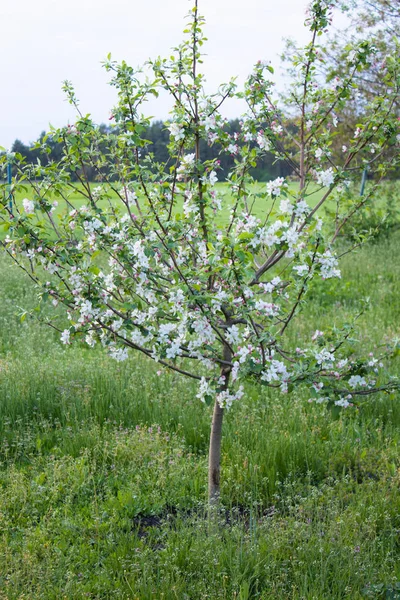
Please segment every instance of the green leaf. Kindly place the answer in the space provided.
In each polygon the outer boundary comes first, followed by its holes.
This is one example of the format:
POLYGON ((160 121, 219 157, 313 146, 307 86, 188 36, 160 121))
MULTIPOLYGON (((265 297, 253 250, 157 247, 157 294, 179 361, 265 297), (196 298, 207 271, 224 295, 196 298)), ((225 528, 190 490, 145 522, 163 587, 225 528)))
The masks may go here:
POLYGON ((212 404, 213 400, 212 396, 208 395, 206 395, 205 397, 204 395, 204 400, 207 406, 210 406, 212 404))

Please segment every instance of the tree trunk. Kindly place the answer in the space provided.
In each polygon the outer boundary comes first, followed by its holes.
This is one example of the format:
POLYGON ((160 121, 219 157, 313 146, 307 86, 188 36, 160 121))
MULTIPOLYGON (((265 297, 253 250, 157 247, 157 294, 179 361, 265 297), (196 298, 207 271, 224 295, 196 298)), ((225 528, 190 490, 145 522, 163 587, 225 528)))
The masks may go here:
POLYGON ((214 504, 218 504, 220 492, 220 465, 221 449, 222 431, 223 415, 224 409, 220 407, 216 399, 214 407, 211 431, 210 438, 209 457, 208 484, 208 495, 210 505, 214 504))
MULTIPOLYGON (((210 505, 217 505, 219 501, 220 491, 220 473, 222 429, 224 410, 216 400, 214 406, 213 416, 210 436, 209 457, 208 480, 208 497, 210 505)), ((231 370, 231 366, 224 366, 221 371, 221 375, 225 380, 222 390, 228 389, 231 370)), ((232 358, 232 354, 228 345, 225 345, 223 351, 223 360, 230 364, 232 358)))

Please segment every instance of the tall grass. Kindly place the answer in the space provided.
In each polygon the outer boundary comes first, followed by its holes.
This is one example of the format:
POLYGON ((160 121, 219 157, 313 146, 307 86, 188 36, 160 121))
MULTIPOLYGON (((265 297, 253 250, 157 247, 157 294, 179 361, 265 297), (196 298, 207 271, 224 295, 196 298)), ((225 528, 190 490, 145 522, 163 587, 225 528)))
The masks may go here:
MULTIPOLYGON (((321 406, 311 405, 303 391, 287 396, 247 386, 245 400, 233 407, 224 424, 222 504, 221 523, 208 523, 204 507, 210 411, 196 399, 194 385, 133 354, 126 363, 115 363, 99 351, 81 347, 63 348, 52 330, 31 319, 20 323, 19 312, 35 305, 35 290, 3 255, 0 268, 0 599, 35 598, 242 599, 319 599, 400 597, 399 536, 400 525, 399 464, 398 453, 400 417, 399 398, 393 395, 370 398, 357 410, 349 410, 335 418, 321 406)), ((290 331, 293 341, 334 323, 340 325, 358 311, 364 297, 370 297, 370 309, 359 318, 357 334, 364 350, 373 349, 387 338, 400 334, 400 263, 398 259, 400 238, 397 234, 342 260, 343 279, 312 288, 303 312, 290 331)), ((399 363, 392 364, 393 375, 400 372, 399 363)))

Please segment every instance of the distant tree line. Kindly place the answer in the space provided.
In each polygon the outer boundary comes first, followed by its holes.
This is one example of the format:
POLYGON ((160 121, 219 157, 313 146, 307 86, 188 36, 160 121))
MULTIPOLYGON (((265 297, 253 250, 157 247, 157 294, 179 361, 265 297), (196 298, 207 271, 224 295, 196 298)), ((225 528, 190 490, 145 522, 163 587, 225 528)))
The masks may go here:
MULTIPOLYGON (((18 153, 24 157, 27 163, 36 163, 40 161, 44 166, 52 162, 58 162, 63 156, 63 143, 54 139, 51 135, 42 132, 37 141, 31 144, 25 144, 17 138, 12 145, 12 152, 18 153)), ((152 153, 156 161, 160 163, 166 163, 170 157, 167 147, 170 141, 170 134, 165 123, 159 120, 150 124, 142 137, 150 142, 143 153, 152 153)), ((266 181, 280 177, 285 177, 291 174, 291 168, 283 161, 277 161, 272 154, 267 153, 256 167, 251 170, 254 178, 260 181, 266 181)), ((234 155, 230 156, 225 153, 220 154, 221 148, 219 144, 209 145, 206 140, 201 140, 200 154, 204 160, 220 159, 219 181, 223 181, 234 164, 234 155)), ((239 130, 239 119, 229 120, 225 129, 232 135, 239 130)), ((95 182, 98 177, 96 170, 89 165, 85 165, 85 171, 89 179, 95 182)), ((106 136, 116 130, 110 126, 101 123, 99 127, 100 132, 106 136)), ((107 147, 101 149, 106 152, 107 147)))

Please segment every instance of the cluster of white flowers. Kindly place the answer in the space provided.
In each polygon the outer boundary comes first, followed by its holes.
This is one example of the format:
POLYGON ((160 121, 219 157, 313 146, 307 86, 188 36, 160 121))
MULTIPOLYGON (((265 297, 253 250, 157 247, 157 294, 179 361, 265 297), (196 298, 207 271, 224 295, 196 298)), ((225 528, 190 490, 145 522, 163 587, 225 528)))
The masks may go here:
POLYGON ((70 344, 70 331, 67 329, 66 329, 61 333, 60 340, 61 340, 63 344, 70 344))
POLYGON ((177 169, 177 179, 178 181, 182 181, 185 177, 185 176, 190 174, 193 170, 194 165, 195 161, 195 153, 190 153, 192 154, 188 154, 183 157, 179 166, 177 169))
POLYGON ((274 121, 271 124, 271 130, 272 130, 274 134, 279 135, 282 133, 283 133, 283 128, 278 122, 274 121))
POLYGON ((184 129, 181 124, 174 122, 173 122, 169 124, 168 128, 172 137, 174 137, 174 139, 178 141, 184 139, 185 135, 184 129))
POLYGON ((263 131, 259 131, 257 135, 257 143, 261 149, 262 150, 269 151, 271 148, 271 144, 269 140, 266 136, 263 131))
POLYGON ((322 368, 326 369, 327 368, 331 368, 333 364, 335 361, 335 357, 333 353, 324 348, 319 352, 315 353, 315 358, 318 364, 320 364, 322 368))
POLYGON ((297 265, 293 267, 293 269, 296 273, 297 275, 301 277, 310 271, 308 265, 304 264, 301 265, 297 265))
POLYGON ((134 190, 131 190, 127 189, 126 192, 126 200, 129 206, 133 205, 137 200, 137 195, 134 190))
POLYGON ((239 329, 236 325, 232 325, 227 329, 225 337, 229 344, 233 345, 238 343, 240 338, 240 333, 239 329))
POLYGON ((214 130, 217 126, 216 118, 214 114, 213 114, 209 116, 205 116, 201 123, 204 127, 206 132, 209 132, 210 130, 214 130))
POLYGON ((208 183, 212 186, 214 186, 218 181, 218 177, 215 171, 213 170, 209 173, 208 180, 206 177, 203 181, 205 182, 203 183, 208 183))
POLYGON ((122 348, 117 346, 113 344, 110 344, 109 349, 109 353, 110 357, 119 362, 121 362, 125 361, 128 357, 128 349, 125 347, 122 348))
POLYGON ((281 278, 278 276, 274 278, 269 282, 264 283, 264 282, 260 283, 259 286, 265 293, 271 293, 277 289, 275 288, 281 284, 281 278))
POLYGON ((243 231, 248 233, 251 232, 260 225, 260 219, 259 219, 253 215, 251 215, 244 213, 241 218, 237 220, 236 227, 236 232, 239 233, 243 231))
POLYGON ((251 345, 246 345, 248 346, 243 346, 239 347, 235 355, 239 362, 241 364, 245 363, 248 355, 252 352, 253 348, 251 345))
POLYGON ((251 247, 263 246, 272 247, 274 244, 279 243, 280 239, 276 234, 287 224, 277 219, 270 227, 262 227, 256 230, 255 235, 253 239, 250 243, 251 247))
POLYGON ((340 407, 342 408, 346 408, 350 406, 352 404, 348 401, 351 400, 351 395, 346 398, 341 397, 340 399, 335 401, 335 405, 340 407))
POLYGON ((33 201, 26 198, 25 197, 22 201, 23 208, 25 212, 27 215, 32 214, 34 213, 35 209, 35 205, 33 201))
POLYGON ((317 183, 323 186, 324 187, 328 187, 332 185, 333 185, 335 179, 335 175, 332 167, 331 167, 324 171, 320 171, 316 172, 316 177, 317 183))
POLYGON ((288 245, 288 249, 286 252, 286 256, 290 258, 294 256, 297 249, 297 245, 300 235, 300 234, 295 225, 287 228, 282 234, 281 240, 286 241, 288 245))
POLYGON ((192 322, 192 327, 194 331, 197 335, 197 339, 190 341, 189 348, 197 348, 205 344, 212 344, 215 340, 215 334, 209 322, 205 317, 202 316, 192 322))
POLYGON ((266 186, 267 190, 267 193, 271 196, 276 196, 276 197, 281 195, 282 188, 287 185, 284 178, 283 177, 279 177, 273 181, 269 181, 266 186))
POLYGON ((232 143, 227 146, 227 151, 234 155, 235 155, 239 152, 239 148, 237 144, 232 143))
POLYGON ((323 150, 321 148, 317 148, 314 153, 315 157, 319 162, 323 155, 323 150))
POLYGON ((372 368, 375 373, 378 373, 379 369, 383 367, 383 363, 377 359, 373 357, 373 356, 372 352, 370 355, 370 359, 367 364, 369 366, 368 367, 372 368))
POLYGON ((318 264, 321 266, 321 275, 322 279, 327 279, 335 277, 341 278, 341 272, 338 266, 338 260, 334 254, 328 249, 325 253, 317 255, 316 262, 318 264))
POLYGON ((199 206, 192 200, 194 200, 194 196, 192 192, 190 190, 186 190, 185 193, 185 198, 183 206, 183 210, 184 214, 187 219, 192 214, 195 218, 199 213, 199 206))
POLYGON ((264 302, 266 301, 260 299, 255 302, 255 306, 256 310, 260 311, 260 312, 269 317, 273 317, 278 315, 280 311, 278 305, 272 303, 264 302))
POLYGON ((281 200, 279 208, 280 212, 285 215, 289 213, 289 215, 293 213, 293 206, 290 199, 286 198, 285 198, 281 200))
POLYGON ((220 392, 216 395, 216 400, 221 408, 226 408, 228 411, 232 404, 235 400, 239 400, 244 396, 243 386, 240 387, 235 393, 231 393, 228 389, 220 392))
POLYGON ((202 377, 199 384, 199 390, 196 396, 199 399, 204 403, 207 396, 212 397, 215 395, 215 390, 205 377, 202 377))
POLYGON ((365 387, 367 384, 365 378, 358 375, 354 375, 349 378, 348 383, 350 387, 354 389, 357 387, 365 387))
POLYGON ((285 383, 289 377, 289 374, 287 368, 283 362, 275 359, 270 359, 267 366, 262 372, 261 376, 261 380, 265 381, 269 383, 275 381, 285 383))
POLYGON ((300 218, 300 217, 304 215, 308 215, 311 211, 311 209, 305 200, 304 199, 297 202, 294 208, 294 212, 295 216, 300 218))
POLYGON ((130 250, 132 254, 137 260, 138 265, 143 269, 149 268, 149 260, 145 253, 145 248, 141 240, 137 240, 133 245, 130 245, 130 250))

